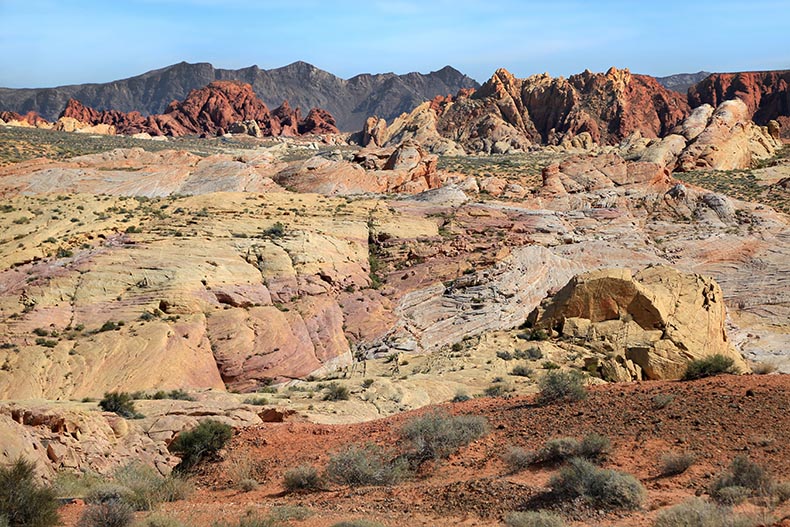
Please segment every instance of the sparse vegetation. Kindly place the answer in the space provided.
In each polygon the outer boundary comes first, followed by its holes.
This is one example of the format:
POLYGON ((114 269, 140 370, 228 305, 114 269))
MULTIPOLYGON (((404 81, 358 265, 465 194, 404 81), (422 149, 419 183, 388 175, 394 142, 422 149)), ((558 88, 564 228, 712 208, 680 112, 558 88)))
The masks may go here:
POLYGON ((502 457, 503 460, 511 473, 517 473, 526 469, 535 462, 535 454, 519 447, 510 447, 502 457))
POLYGON ((245 404, 257 406, 263 406, 269 404, 268 398, 261 396, 255 396, 253 397, 249 397, 244 399, 243 403, 245 404))
POLYGON ((530 377, 534 372, 529 366, 523 365, 516 365, 511 371, 511 375, 516 376, 526 377, 530 377))
POLYGON ((127 527, 131 525, 134 518, 131 508, 126 504, 119 502, 109 502, 96 505, 89 505, 80 518, 78 527, 127 527))
POLYGON ((51 527, 59 524, 58 510, 58 502, 51 488, 41 486, 35 481, 34 470, 34 464, 20 457, 8 466, 0 466, 0 518, 4 518, 10 526, 39 527, 51 527))
POLYGON ((741 496, 745 498, 756 495, 767 495, 771 492, 773 483, 771 478, 764 468, 742 455, 734 459, 726 471, 715 479, 710 488, 710 493, 713 498, 724 503, 729 502, 741 496))
POLYGON ((103 398, 98 404, 101 409, 108 412, 113 412, 122 417, 132 419, 142 417, 136 410, 134 405, 133 398, 128 392, 111 392, 105 394, 103 398))
POLYGON ((485 418, 481 416, 466 415, 452 416, 443 411, 435 411, 412 419, 403 426, 401 434, 411 447, 411 456, 419 462, 434 459, 445 459, 462 447, 483 436, 488 433, 488 424, 485 418))
POLYGON ((709 503, 699 498, 693 498, 689 500, 662 511, 657 516, 654 527, 755 527, 759 522, 747 516, 733 514, 729 509, 709 503))
POLYGON ((283 484, 286 490, 290 492, 303 491, 310 491, 319 490, 322 486, 322 480, 317 469, 313 466, 308 464, 304 464, 297 467, 287 470, 284 475, 283 484))
POLYGON ((179 471, 187 471, 191 469, 202 460, 214 456, 232 436, 231 426, 210 419, 202 421, 192 430, 181 432, 169 446, 170 452, 180 456, 182 461, 175 468, 179 471))
POLYGON ((734 360, 730 357, 725 356, 721 354, 716 354, 700 359, 690 361, 684 376, 684 380, 693 380, 723 374, 734 374, 738 372, 734 364, 734 360))
POLYGON ((347 520, 336 523, 330 527, 386 527, 385 525, 371 520, 361 519, 355 519, 353 520, 347 520))
POLYGON ((584 375, 576 370, 568 372, 553 370, 548 372, 540 379, 539 384, 540 392, 537 399, 539 404, 544 405, 562 401, 572 402, 586 399, 587 393, 584 383, 584 375))
POLYGON ((336 382, 333 382, 326 386, 326 391, 323 398, 326 401, 349 400, 349 392, 348 388, 336 382))
POLYGON ((693 465, 696 459, 694 455, 688 452, 683 452, 679 453, 669 453, 662 455, 660 463, 660 474, 666 477, 680 474, 684 472, 693 465))
POLYGON ((509 527, 565 527, 565 523, 562 517, 552 513, 544 511, 527 511, 525 512, 513 512, 507 515, 505 519, 505 524, 509 527))
POLYGON ((584 499, 594 506, 604 509, 619 509, 632 510, 640 507, 646 495, 646 491, 640 482, 631 475, 612 470, 600 468, 589 462, 580 458, 573 458, 559 473, 550 480, 549 486, 560 496, 572 498, 579 497, 584 499))
POLYGON ((392 461, 387 460, 385 454, 376 445, 368 444, 363 447, 352 445, 331 455, 326 470, 328 478, 334 482, 352 486, 385 485, 392 484, 403 478, 405 474, 405 465, 398 460, 392 461))

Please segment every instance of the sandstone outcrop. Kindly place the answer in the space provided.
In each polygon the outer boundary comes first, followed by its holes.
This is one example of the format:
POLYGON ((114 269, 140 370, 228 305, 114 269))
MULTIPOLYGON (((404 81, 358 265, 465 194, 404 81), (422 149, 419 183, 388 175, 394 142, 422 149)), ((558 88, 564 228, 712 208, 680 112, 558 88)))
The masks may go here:
POLYGON ((35 111, 30 111, 23 115, 17 113, 12 111, 2 111, 0 114, 0 119, 8 126, 44 128, 51 128, 52 124, 42 117, 35 111))
POLYGON ((726 100, 738 98, 744 102, 748 111, 747 117, 759 125, 765 126, 772 120, 778 121, 782 126, 783 137, 790 137, 790 71, 766 71, 761 72, 715 73, 690 88, 688 94, 689 103, 694 107, 706 104, 716 107, 726 100))
POLYGON ((580 340, 601 351, 617 354, 626 365, 628 360, 639 368, 630 367, 648 379, 677 379, 682 377, 689 361, 719 354, 732 358, 738 368, 744 371, 749 370, 740 354, 735 351, 728 339, 725 329, 726 310, 721 289, 713 279, 699 275, 685 274, 666 266, 655 266, 644 269, 632 276, 630 269, 604 269, 578 275, 552 297, 530 316, 535 327, 559 332, 563 336, 580 340))
POLYGON ((629 156, 645 161, 659 162, 673 170, 683 171, 700 170, 727 170, 751 168, 757 161, 772 157, 782 144, 768 128, 755 125, 749 118, 749 112, 745 103, 738 98, 722 102, 715 110, 709 105, 705 104, 697 108, 668 135, 659 141, 647 141, 640 144, 632 138, 625 144, 621 145, 621 150, 629 156))
POLYGON ((393 192, 413 194, 440 187, 443 180, 437 170, 438 156, 426 152, 421 145, 409 140, 394 149, 370 150, 358 153, 352 161, 347 160, 338 155, 317 155, 305 161, 289 167, 274 176, 274 181, 283 187, 302 192, 315 192, 328 195, 342 194, 384 193, 393 192))
POLYGON ((182 102, 173 101, 163 113, 144 117, 138 112, 126 113, 114 110, 96 111, 71 98, 59 118, 72 118, 82 123, 95 126, 102 124, 114 126, 118 134, 130 135, 147 132, 151 136, 222 135, 233 127, 241 133, 258 136, 292 136, 302 134, 326 134, 337 133, 333 118, 325 110, 312 109, 305 120, 301 120, 299 109, 294 110, 285 102, 273 112, 258 98, 249 84, 232 81, 216 81, 203 88, 191 91, 182 102), (256 122, 255 127, 250 126, 250 122, 256 122))

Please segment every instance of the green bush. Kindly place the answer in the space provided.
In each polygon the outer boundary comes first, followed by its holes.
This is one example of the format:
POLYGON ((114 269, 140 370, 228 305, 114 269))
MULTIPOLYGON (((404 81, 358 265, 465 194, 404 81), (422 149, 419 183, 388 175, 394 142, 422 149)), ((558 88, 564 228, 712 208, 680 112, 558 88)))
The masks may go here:
POLYGON ((660 474, 663 476, 671 476, 681 474, 691 467, 695 461, 695 457, 692 453, 684 452, 682 453, 669 453, 662 455, 660 463, 660 474))
POLYGON ((690 361, 688 365, 683 380, 693 380, 723 374, 733 374, 738 373, 737 369, 734 365, 734 360, 730 357, 725 356, 721 354, 717 354, 700 359, 690 361))
POLYGON ((336 382, 331 382, 326 388, 326 392, 322 400, 328 401, 347 400, 349 399, 349 392, 348 388, 336 382))
POLYGON ((599 461, 605 458, 610 450, 611 444, 609 438, 598 434, 589 434, 580 441, 574 438, 566 437, 554 438, 547 441, 544 444, 533 457, 533 462, 548 463, 558 463, 574 457, 582 458, 591 461, 599 461))
POLYGON ((328 478, 334 482, 351 486, 384 485, 392 484, 403 478, 405 474, 405 466, 401 463, 388 461, 382 451, 376 446, 371 443, 363 447, 352 445, 331 455, 326 470, 328 478))
POLYGON ((262 517, 250 509, 243 518, 240 518, 238 523, 231 523, 223 521, 213 523, 211 527, 281 527, 280 523, 273 519, 268 517, 262 517))
POLYGON ((96 505, 112 503, 127 503, 131 498, 132 491, 124 485, 108 482, 97 485, 90 489, 85 496, 85 502, 92 505, 96 505))
POLYGON ((585 399, 587 395, 586 389, 584 385, 584 374, 574 370, 569 372, 556 370, 550 370, 539 381, 540 392, 538 396, 538 404, 545 405, 560 401, 577 401, 585 399))
POLYGON ((104 397, 98 404, 104 411, 113 412, 122 417, 127 418, 138 418, 142 416, 136 412, 132 396, 126 392, 111 392, 109 393, 105 393, 104 397))
POLYGON ((525 512, 513 512, 507 515, 505 519, 505 524, 509 527, 565 527, 565 523, 562 517, 552 513, 544 511, 527 511, 525 512))
POLYGON ((589 460, 596 461, 605 459, 611 450, 611 442, 609 438, 599 434, 593 433, 583 437, 579 445, 578 456, 589 460))
POLYGON ((488 432, 488 424, 485 418, 481 416, 465 415, 451 416, 444 411, 438 410, 412 419, 404 424, 400 433, 410 446, 412 451, 412 457, 419 462, 434 459, 440 459, 447 458, 462 447, 483 436, 488 432))
POLYGON ((471 398, 468 394, 463 391, 459 390, 454 396, 452 400, 453 404, 454 403, 464 402, 470 400, 471 398))
POLYGON ((159 514, 154 514, 139 521, 134 524, 135 527, 187 527, 177 519, 172 517, 159 514))
POLYGON ((317 469, 313 466, 308 464, 304 464, 297 467, 285 471, 283 483, 286 490, 290 492, 318 490, 322 487, 322 481, 317 469))
POLYGON ((0 468, 0 517, 4 517, 10 526, 39 527, 48 527, 58 525, 59 521, 57 512, 58 502, 52 489, 40 486, 35 482, 34 464, 22 458, 19 458, 9 466, 0 468))
POLYGON ((630 510, 639 508, 644 500, 646 492, 641 483, 633 476, 616 471, 600 468, 589 462, 580 458, 572 458, 568 465, 562 468, 559 473, 550 480, 549 486, 559 495, 572 498, 581 497, 595 506, 604 509, 625 509, 630 510))
POLYGON ((194 429, 185 432, 181 432, 169 446, 171 452, 181 457, 181 462, 176 466, 176 470, 183 472, 189 470, 202 460, 214 456, 232 436, 232 428, 228 425, 209 419, 200 422, 194 429))
POLYGON ((126 527, 132 524, 133 518, 133 514, 131 509, 127 504, 117 502, 92 505, 86 508, 79 521, 78 527, 126 527))
POLYGON ((654 527, 755 527, 759 522, 746 516, 732 514, 728 509, 714 505, 698 498, 693 498, 682 503, 660 512, 655 520, 654 527))
POLYGON ((731 489, 736 486, 747 490, 749 495, 766 495, 770 493, 772 488, 772 479, 762 467, 742 455, 734 459, 726 472, 717 477, 711 486, 710 493, 712 497, 718 501, 726 502, 732 500, 735 495, 742 495, 744 491, 731 489))
POLYGON ((534 372, 529 366, 523 365, 516 365, 511 371, 511 375, 515 376, 530 377, 534 372))

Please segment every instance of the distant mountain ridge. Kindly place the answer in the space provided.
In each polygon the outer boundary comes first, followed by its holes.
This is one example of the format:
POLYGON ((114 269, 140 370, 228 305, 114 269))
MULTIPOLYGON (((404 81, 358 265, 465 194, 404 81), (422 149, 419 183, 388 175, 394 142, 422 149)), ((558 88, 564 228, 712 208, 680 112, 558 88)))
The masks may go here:
POLYGON ((656 80, 663 86, 668 89, 681 93, 685 95, 688 91, 690 87, 698 83, 711 75, 712 72, 700 71, 696 73, 685 73, 675 74, 663 77, 656 77, 656 80))
POLYGON ((276 107, 286 99, 292 107, 300 107, 304 110, 315 107, 325 108, 336 118, 338 127, 344 131, 360 130, 367 116, 376 115, 389 119, 410 111, 419 104, 438 95, 456 94, 461 88, 476 88, 480 85, 474 80, 449 66, 427 74, 413 72, 401 75, 391 73, 358 75, 349 79, 344 79, 304 62, 296 62, 283 67, 267 70, 253 66, 236 70, 216 68, 208 63, 180 63, 147 72, 140 75, 107 83, 73 85, 50 88, 17 89, 0 88, 0 109, 24 113, 33 110, 50 120, 56 119, 71 97, 97 110, 139 111, 145 115, 162 113, 171 101, 184 99, 191 90, 201 88, 217 80, 236 80, 251 84, 256 94, 270 107, 276 107))

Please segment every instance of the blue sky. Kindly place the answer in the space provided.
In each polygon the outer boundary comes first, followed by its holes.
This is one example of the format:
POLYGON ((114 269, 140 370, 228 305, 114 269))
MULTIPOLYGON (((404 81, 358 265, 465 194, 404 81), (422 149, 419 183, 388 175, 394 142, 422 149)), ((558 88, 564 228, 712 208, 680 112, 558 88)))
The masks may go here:
POLYGON ((680 72, 790 69, 790 0, 706 1, 610 1, 421 0, 369 1, 267 0, 0 0, 0 87, 36 87, 89 82, 107 82, 182 61, 209 62, 220 68, 236 68, 254 65, 271 69, 300 59, 345 78, 361 73, 431 71, 449 64, 482 82, 501 66, 521 77, 542 72, 565 76, 584 70, 603 71, 612 65, 659 76, 680 72))

